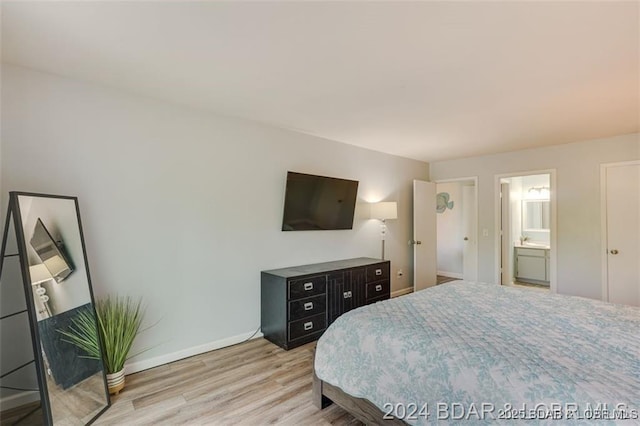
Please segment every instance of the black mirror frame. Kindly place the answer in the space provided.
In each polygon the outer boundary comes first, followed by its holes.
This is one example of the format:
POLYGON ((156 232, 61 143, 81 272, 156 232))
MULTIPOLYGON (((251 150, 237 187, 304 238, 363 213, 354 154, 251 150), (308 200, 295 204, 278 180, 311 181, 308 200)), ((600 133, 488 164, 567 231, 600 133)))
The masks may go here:
MULTIPOLYGON (((2 245, 0 252, 0 277, 3 268, 6 246, 11 218, 13 220, 21 272, 26 300, 26 304, 30 325, 30 330, 36 370, 39 387, 44 424, 53 425, 53 420, 47 385, 45 366, 42 357, 40 336, 37 331, 38 327, 38 322, 34 304, 27 250, 18 199, 19 196, 72 200, 74 202, 80 237, 92 310, 96 319, 95 301, 92 286, 78 201, 78 197, 24 192, 11 191, 4 230, 2 245)), ((103 361, 102 373, 106 400, 106 405, 87 424, 91 424, 111 406, 111 402, 106 377, 106 372, 103 361)), ((104 344, 98 332, 100 351, 104 353, 104 344)))

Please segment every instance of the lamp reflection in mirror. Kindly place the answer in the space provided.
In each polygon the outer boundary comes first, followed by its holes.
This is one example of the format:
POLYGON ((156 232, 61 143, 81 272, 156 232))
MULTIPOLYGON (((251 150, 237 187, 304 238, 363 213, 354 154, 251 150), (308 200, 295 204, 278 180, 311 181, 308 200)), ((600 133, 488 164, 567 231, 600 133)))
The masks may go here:
POLYGON ((381 238, 382 252, 381 259, 384 260, 385 258, 385 247, 386 225, 386 220, 397 219, 397 202, 378 202, 370 205, 370 218, 379 220, 382 222, 381 229, 381 238))
POLYGON ((49 297, 46 293, 46 289, 40 284, 54 279, 44 264, 37 264, 29 267, 29 272, 31 279, 31 285, 34 287, 34 291, 42 303, 42 308, 38 310, 38 314, 43 318, 47 318, 51 316, 51 311, 48 304, 49 297))

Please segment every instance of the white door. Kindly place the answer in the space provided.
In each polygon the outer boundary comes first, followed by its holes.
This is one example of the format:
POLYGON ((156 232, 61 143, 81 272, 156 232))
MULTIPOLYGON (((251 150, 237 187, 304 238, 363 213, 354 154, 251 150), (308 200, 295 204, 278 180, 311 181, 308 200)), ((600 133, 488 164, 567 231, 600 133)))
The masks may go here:
POLYGON ((436 285, 437 277, 437 263, 436 256, 437 252, 436 223, 436 183, 414 180, 413 193, 414 206, 413 210, 414 230, 413 240, 414 250, 414 291, 416 291, 436 285))
POLYGON ((462 203, 463 225, 463 279, 467 281, 477 281, 477 259, 476 255, 477 251, 477 246, 476 211, 476 199, 475 186, 462 185, 462 203))
POLYGON ((512 272, 513 268, 512 255, 513 248, 511 242, 511 220, 510 197, 510 187, 509 183, 501 183, 501 192, 500 196, 501 206, 501 261, 500 265, 501 275, 501 280, 500 284, 507 285, 512 283, 514 274, 512 272))
POLYGON ((606 189, 606 223, 607 273, 606 277, 607 297, 610 302, 629 305, 640 306, 640 162, 635 164, 611 165, 605 168, 606 189))

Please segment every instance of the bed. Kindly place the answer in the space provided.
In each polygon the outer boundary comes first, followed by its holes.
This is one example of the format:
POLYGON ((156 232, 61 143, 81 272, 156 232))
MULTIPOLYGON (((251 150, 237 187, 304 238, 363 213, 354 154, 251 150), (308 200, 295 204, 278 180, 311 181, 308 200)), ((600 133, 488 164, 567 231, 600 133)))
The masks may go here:
POLYGON ((470 424, 498 420, 534 419, 544 423, 548 420, 625 420, 639 423, 640 397, 640 308, 606 303, 594 300, 489 284, 456 281, 405 296, 367 306, 344 314, 328 328, 317 343, 314 367, 314 402, 320 407, 334 401, 368 424, 383 422, 383 417, 392 421, 413 424, 447 423, 465 420, 470 424))

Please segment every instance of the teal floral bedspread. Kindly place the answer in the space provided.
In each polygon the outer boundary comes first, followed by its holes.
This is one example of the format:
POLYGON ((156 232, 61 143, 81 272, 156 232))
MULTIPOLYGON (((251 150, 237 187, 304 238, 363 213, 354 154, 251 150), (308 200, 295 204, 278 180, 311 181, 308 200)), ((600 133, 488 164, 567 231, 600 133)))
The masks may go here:
POLYGON ((346 313, 333 323, 320 339, 316 349, 315 370, 318 377, 353 396, 368 399, 382 411, 413 424, 467 424, 528 419, 532 424, 601 423, 640 424, 640 308, 610 304, 593 300, 488 284, 456 281, 405 296, 374 304, 346 313))

